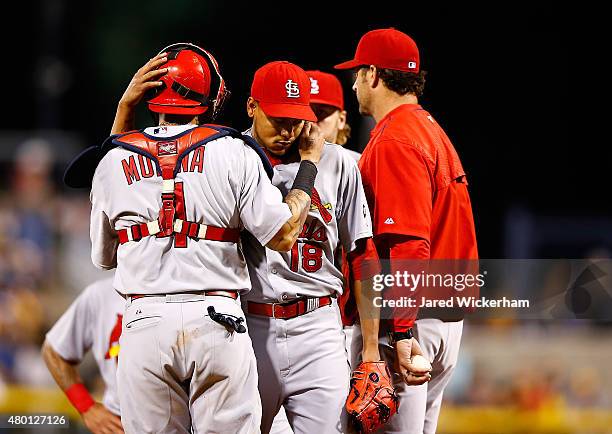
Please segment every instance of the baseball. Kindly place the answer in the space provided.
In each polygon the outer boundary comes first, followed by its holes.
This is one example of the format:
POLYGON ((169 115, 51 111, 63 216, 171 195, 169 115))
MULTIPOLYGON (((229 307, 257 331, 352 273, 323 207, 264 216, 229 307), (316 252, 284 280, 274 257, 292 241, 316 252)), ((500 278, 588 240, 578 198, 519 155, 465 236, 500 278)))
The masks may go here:
POLYGON ((420 355, 416 355, 411 358, 411 364, 415 370, 422 372, 423 371, 431 371, 432 367, 430 363, 424 356, 420 355))

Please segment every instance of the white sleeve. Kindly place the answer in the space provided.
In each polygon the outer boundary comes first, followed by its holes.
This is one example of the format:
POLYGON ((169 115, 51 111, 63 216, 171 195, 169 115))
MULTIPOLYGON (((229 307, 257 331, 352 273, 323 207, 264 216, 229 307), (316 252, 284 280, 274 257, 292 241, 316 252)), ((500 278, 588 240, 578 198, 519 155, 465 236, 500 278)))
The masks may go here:
POLYGON ((251 149, 245 146, 244 159, 244 176, 242 189, 239 199, 240 218, 244 227, 264 246, 272 239, 280 229, 292 216, 288 206, 283 200, 280 190, 272 184, 265 171, 258 155, 251 149))
POLYGON ((53 349, 64 359, 77 362, 82 360, 85 354, 93 344, 93 330, 95 321, 93 309, 90 305, 91 291, 86 290, 75 300, 47 334, 46 339, 53 349))
POLYGON ((356 241, 360 239, 372 237, 372 226, 370 213, 362 182, 362 179, 356 161, 345 152, 343 152, 343 165, 342 190, 339 195, 341 201, 340 216, 338 217, 339 237, 343 247, 348 252, 353 251, 356 247, 356 241))
POLYGON ((104 158, 96 170, 93 178, 90 199, 92 204, 90 222, 90 237, 92 245, 91 257, 94 265, 99 268, 106 269, 111 269, 116 267, 117 263, 117 249, 119 244, 118 237, 108 217, 107 204, 104 182, 105 170, 104 158))

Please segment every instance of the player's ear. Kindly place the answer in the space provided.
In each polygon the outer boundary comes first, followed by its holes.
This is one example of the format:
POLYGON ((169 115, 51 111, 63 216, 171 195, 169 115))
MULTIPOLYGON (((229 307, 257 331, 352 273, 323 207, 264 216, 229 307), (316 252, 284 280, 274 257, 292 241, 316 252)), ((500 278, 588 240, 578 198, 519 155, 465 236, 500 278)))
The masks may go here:
POLYGON ((344 110, 339 110, 339 113, 337 122, 337 126, 339 130, 345 129, 343 128, 345 127, 347 120, 347 112, 344 110))
POLYGON ((258 105, 257 101, 251 97, 250 96, 247 100, 246 109, 247 107, 247 113, 250 118, 253 118, 255 114, 256 108, 257 110, 258 105))
POLYGON ((376 88, 378 86, 380 79, 380 72, 379 68, 374 65, 370 65, 368 70, 366 73, 367 79, 369 83, 372 88, 376 88))

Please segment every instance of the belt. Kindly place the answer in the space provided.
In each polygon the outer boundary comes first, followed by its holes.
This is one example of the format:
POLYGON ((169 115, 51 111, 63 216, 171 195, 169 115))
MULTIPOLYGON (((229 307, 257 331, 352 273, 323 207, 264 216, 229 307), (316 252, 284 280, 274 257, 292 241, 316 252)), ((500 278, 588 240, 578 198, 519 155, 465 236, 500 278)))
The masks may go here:
MULTIPOLYGON (((185 294, 189 294, 211 296, 221 296, 236 299, 238 298, 238 291, 228 290, 207 290, 205 291, 190 291, 178 293, 174 293, 171 295, 185 294)), ((164 297, 172 294, 128 294, 123 296, 124 298, 134 300, 146 297, 164 297)))
POLYGON ((321 307, 333 304, 331 295, 322 297, 302 297, 286 303, 261 303, 248 301, 247 306, 247 312, 250 314, 265 316, 277 319, 291 319, 313 311, 321 307))

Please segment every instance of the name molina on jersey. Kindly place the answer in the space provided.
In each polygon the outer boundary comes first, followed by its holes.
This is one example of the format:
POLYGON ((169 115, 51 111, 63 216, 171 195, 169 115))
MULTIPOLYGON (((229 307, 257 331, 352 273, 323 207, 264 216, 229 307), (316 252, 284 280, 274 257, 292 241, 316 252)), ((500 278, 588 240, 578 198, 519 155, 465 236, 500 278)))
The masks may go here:
MULTIPOLYGON (((146 178, 150 178, 155 175, 161 177, 161 173, 156 173, 154 161, 149 158, 139 154, 134 154, 121 161, 122 168, 128 185, 132 185, 133 182, 146 178)), ((189 153, 182 159, 179 172, 203 172, 203 167, 204 147, 200 146, 189 153)))

